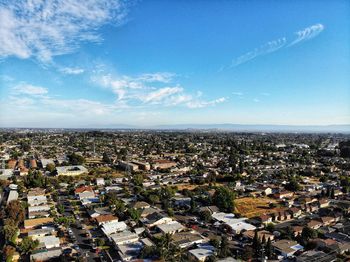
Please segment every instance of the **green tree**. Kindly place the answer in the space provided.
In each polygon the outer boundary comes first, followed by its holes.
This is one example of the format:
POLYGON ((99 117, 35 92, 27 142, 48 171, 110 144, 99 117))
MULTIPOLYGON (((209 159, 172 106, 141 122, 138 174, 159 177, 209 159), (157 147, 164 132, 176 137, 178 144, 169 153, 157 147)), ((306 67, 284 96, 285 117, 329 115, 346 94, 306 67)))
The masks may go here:
POLYGON ((226 187, 220 187, 216 188, 213 198, 213 201, 215 204, 221 211, 226 212, 234 212, 234 203, 235 195, 233 191, 226 187))
POLYGON ((220 247, 220 241, 216 238, 212 238, 214 239, 210 239, 210 244, 216 248, 217 249, 221 248, 220 247))
POLYGON ((135 220, 133 221, 138 221, 140 219, 141 213, 140 211, 134 208, 129 208, 127 211, 127 212, 131 219, 135 220))
POLYGON ((144 179, 142 174, 138 174, 134 176, 133 179, 133 183, 137 186, 142 186, 144 179))
POLYGON ((208 222, 209 222, 211 218, 211 214, 210 211, 206 210, 202 211, 199 213, 199 216, 203 221, 208 222))
POLYGON ((268 238, 265 248, 265 253, 269 260, 270 259, 271 259, 273 254, 273 250, 272 245, 270 238, 268 238))
POLYGON ((105 151, 103 154, 102 161, 107 164, 113 163, 112 162, 107 153, 105 151))
POLYGON ((139 257, 144 259, 148 258, 150 259, 156 256, 157 255, 157 251, 155 246, 150 246, 144 245, 140 253, 139 257))
POLYGON ((97 238, 96 241, 96 245, 99 246, 104 246, 105 244, 105 240, 102 238, 97 238))
POLYGON ((148 199, 152 205, 153 205, 158 202, 159 202, 159 198, 158 195, 152 194, 150 194, 148 198, 148 199))
POLYGON ((34 240, 29 237, 24 237, 19 246, 19 248, 21 252, 21 254, 28 254, 30 253, 38 247, 39 243, 39 241, 38 240, 34 240))
POLYGON ((61 214, 63 214, 65 210, 64 206, 62 204, 58 204, 57 207, 58 212, 61 214))
POLYGON ((301 234, 301 239, 302 245, 306 245, 309 240, 312 239, 317 238, 318 234, 317 231, 309 227, 304 227, 301 234))
POLYGON ((5 220, 5 224, 2 229, 4 236, 5 239, 10 242, 14 242, 15 238, 17 235, 19 231, 19 229, 17 225, 16 221, 13 221, 15 220, 9 218, 5 220))
POLYGON ((275 227, 273 223, 268 223, 265 228, 266 230, 272 233, 275 229, 275 227))
POLYGON ((54 164, 52 163, 48 163, 46 166, 46 170, 50 172, 51 173, 55 171, 55 169, 56 169, 54 164))
POLYGON ((228 241, 228 239, 226 235, 225 235, 221 238, 220 249, 218 253, 218 256, 222 258, 224 258, 230 255, 230 251, 228 241))
POLYGON ((289 182, 285 185, 285 189, 289 190, 290 191, 294 191, 292 192, 299 191, 301 189, 300 185, 297 180, 293 177, 294 178, 291 178, 289 182))
POLYGON ((55 222, 65 226, 67 229, 71 224, 75 223, 75 218, 72 216, 62 216, 64 217, 59 217, 55 218, 55 222))
POLYGON ((84 157, 78 154, 74 153, 67 155, 69 162, 72 165, 82 165, 85 161, 84 157))
POLYGON ((23 206, 20 200, 13 200, 7 205, 5 210, 8 218, 11 219, 16 222, 16 226, 17 225, 23 222, 25 217, 25 211, 23 206))

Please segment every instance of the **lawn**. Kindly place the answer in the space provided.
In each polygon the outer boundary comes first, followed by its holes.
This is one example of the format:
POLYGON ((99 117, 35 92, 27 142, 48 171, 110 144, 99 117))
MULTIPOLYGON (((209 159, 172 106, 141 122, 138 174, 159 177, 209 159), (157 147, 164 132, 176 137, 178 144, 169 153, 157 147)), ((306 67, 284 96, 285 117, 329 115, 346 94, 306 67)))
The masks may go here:
POLYGON ((269 213, 273 211, 273 210, 274 209, 269 207, 269 203, 276 203, 276 201, 272 199, 265 197, 253 198, 255 197, 246 197, 242 198, 239 198, 235 200, 235 212, 240 214, 241 216, 250 218, 256 216, 258 216, 262 214, 269 213))

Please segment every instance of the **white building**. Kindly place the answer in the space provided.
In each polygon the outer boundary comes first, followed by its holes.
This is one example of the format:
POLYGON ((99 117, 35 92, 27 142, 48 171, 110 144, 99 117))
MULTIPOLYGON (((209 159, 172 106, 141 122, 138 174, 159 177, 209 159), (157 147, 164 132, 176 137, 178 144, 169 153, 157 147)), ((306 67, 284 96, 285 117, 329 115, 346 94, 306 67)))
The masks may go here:
POLYGON ((57 173, 58 175, 73 176, 77 176, 88 172, 88 171, 84 166, 80 165, 75 165, 73 166, 66 166, 56 167, 57 173))
POLYGON ((236 234, 238 234, 243 230, 249 231, 250 230, 254 230, 257 228, 256 227, 250 224, 245 222, 247 219, 248 218, 237 218, 239 219, 234 218, 234 214, 230 213, 226 213, 221 212, 217 213, 212 214, 212 217, 216 220, 222 223, 231 228, 232 232, 236 234))
POLYGON ((107 237, 109 237, 111 234, 126 230, 128 228, 125 222, 121 222, 113 221, 115 222, 111 222, 103 224, 102 229, 102 230, 107 237))
POLYGON ((170 233, 168 234, 173 234, 177 232, 179 232, 185 229, 185 227, 183 225, 176 221, 172 221, 170 222, 165 224, 161 224, 157 226, 157 227, 161 232, 165 234, 170 233))

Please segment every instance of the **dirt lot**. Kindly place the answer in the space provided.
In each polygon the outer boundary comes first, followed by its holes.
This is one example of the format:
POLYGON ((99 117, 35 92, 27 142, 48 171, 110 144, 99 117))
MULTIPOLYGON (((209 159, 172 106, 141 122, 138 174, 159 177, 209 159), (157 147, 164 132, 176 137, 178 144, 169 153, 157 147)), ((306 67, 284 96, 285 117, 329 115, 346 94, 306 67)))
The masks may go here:
POLYGON ((266 213, 270 213, 274 210, 269 207, 269 203, 276 203, 275 199, 271 199, 266 197, 252 198, 254 197, 246 197, 242 198, 239 198, 235 200, 235 212, 240 213, 242 216, 250 218, 256 216, 266 213))

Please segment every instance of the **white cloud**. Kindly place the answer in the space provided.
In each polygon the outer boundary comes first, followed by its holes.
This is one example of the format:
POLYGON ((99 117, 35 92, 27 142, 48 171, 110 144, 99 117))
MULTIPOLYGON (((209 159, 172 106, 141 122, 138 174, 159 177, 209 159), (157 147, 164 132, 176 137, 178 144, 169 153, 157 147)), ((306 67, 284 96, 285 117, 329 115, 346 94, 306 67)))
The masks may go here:
POLYGON ((9 56, 15 56, 22 59, 33 57, 44 63, 51 62, 53 56, 70 53, 76 49, 83 42, 94 42, 101 41, 101 37, 96 33, 98 28, 105 24, 110 23, 117 25, 121 23, 124 19, 126 12, 125 6, 118 0, 111 1, 109 0, 64 0, 66 1, 56 0, 49 1, 41 0, 9 0, 0 2, 0 58, 5 58, 9 56))
POLYGON ((196 95, 191 95, 182 87, 176 83, 172 83, 176 74, 167 72, 147 73, 136 76, 128 76, 124 75, 120 76, 113 76, 110 74, 105 74, 103 70, 96 73, 98 74, 90 78, 93 82, 105 88, 110 89, 113 93, 117 95, 117 103, 118 107, 130 107, 131 104, 144 107, 153 105, 174 106, 185 106, 189 108, 197 108, 214 105, 225 101, 221 99, 210 101, 206 101, 200 98, 202 96, 202 92, 198 91, 196 95))
POLYGON ((76 75, 84 73, 85 70, 81 68, 73 68, 69 67, 66 67, 59 69, 59 71, 65 74, 76 75))
POLYGON ((291 46, 292 46, 301 42, 309 40, 315 37, 319 34, 324 30, 324 26, 321 24, 315 24, 297 32, 296 31, 297 38, 288 45, 291 46))
POLYGON ((266 54, 274 52, 280 49, 285 46, 287 41, 285 37, 284 37, 269 42, 263 45, 236 58, 232 61, 231 67, 234 67, 247 62, 259 56, 266 55, 266 54))
POLYGON ((209 106, 213 106, 217 104, 225 102, 227 99, 224 97, 222 97, 217 99, 208 101, 203 101, 197 100, 191 101, 186 104, 188 108, 201 108, 209 106))
POLYGON ((29 84, 25 83, 21 83, 13 87, 13 91, 17 94, 22 94, 35 96, 40 95, 44 95, 48 93, 48 89, 40 86, 36 86, 29 84))
POLYGON ((141 100, 146 103, 151 103, 160 102, 165 99, 175 94, 177 94, 183 92, 183 88, 179 87, 163 87, 165 88, 161 88, 153 92, 148 93, 146 96, 140 97, 141 100))
POLYGON ((142 81, 149 82, 156 82, 167 83, 171 82, 175 75, 175 74, 167 72, 157 72, 159 73, 154 73, 142 74, 138 79, 142 81))
MULTIPOLYGON (((229 67, 235 67, 250 61, 260 56, 275 52, 283 48, 290 47, 295 45, 312 39, 318 35, 324 30, 324 26, 321 24, 315 24, 296 32, 296 37, 290 40, 285 37, 279 38, 275 40, 270 41, 234 59, 229 67)), ((219 71, 221 71, 226 67, 220 67, 219 71)))

